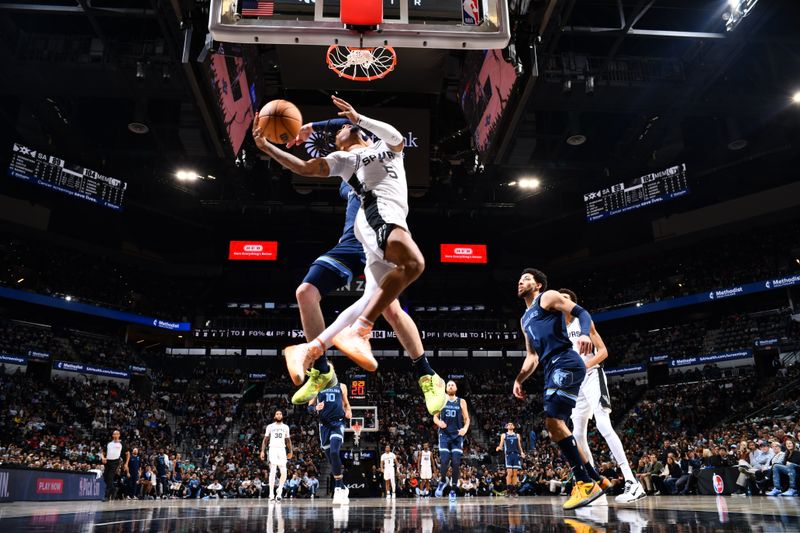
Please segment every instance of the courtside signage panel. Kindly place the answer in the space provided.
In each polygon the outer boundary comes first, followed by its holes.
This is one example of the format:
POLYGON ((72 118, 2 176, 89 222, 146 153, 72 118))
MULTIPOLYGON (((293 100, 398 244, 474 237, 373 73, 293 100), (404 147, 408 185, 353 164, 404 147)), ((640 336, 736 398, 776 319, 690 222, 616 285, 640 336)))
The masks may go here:
POLYGON ((462 263, 487 264, 487 246, 484 244, 440 244, 440 259, 442 263, 462 263))
POLYGON ((246 260, 269 261, 273 261, 277 260, 278 241, 230 241, 228 260, 246 260))

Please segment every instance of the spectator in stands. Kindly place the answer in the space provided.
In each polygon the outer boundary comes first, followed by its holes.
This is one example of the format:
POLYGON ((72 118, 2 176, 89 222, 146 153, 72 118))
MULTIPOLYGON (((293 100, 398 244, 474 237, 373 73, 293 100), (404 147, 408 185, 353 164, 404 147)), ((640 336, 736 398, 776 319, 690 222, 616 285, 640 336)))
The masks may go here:
POLYGON ((786 449, 782 462, 773 466, 773 490, 766 495, 770 496, 797 496, 797 475, 800 468, 800 450, 796 449, 795 443, 792 439, 787 438, 784 443, 786 449), (789 486, 785 492, 781 492, 781 474, 785 474, 788 478, 789 486))
POLYGON ((200 479, 198 478, 197 473, 193 473, 190 478, 188 483, 186 492, 183 499, 190 498, 195 498, 197 499, 201 497, 202 487, 200 479))

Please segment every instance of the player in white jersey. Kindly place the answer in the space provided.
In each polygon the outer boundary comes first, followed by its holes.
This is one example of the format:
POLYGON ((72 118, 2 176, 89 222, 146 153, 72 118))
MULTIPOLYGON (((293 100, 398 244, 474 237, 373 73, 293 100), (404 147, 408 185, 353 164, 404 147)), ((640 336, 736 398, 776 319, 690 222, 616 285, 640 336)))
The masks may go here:
MULTIPOLYGON (((412 238, 406 222, 408 211, 406 178, 403 162, 404 137, 391 125, 361 115, 346 101, 333 95, 332 101, 340 110, 339 115, 351 121, 337 132, 335 142, 337 150, 325 157, 304 161, 272 145, 261 134, 256 120, 253 136, 259 148, 284 167, 300 175, 318 177, 340 177, 349 183, 361 198, 361 208, 356 216, 355 235, 364 247, 366 258, 364 296, 340 314, 336 322, 311 342, 286 349, 288 370, 295 384, 301 383, 303 375, 332 343, 360 366, 369 371, 376 371, 378 364, 372 353, 369 340, 374 322, 390 305, 424 270, 424 258, 412 238), (374 143, 366 138, 363 131, 370 131, 379 140, 374 143)), ((422 351, 417 357, 411 354, 416 376, 425 396, 426 406, 431 414, 439 412, 446 401, 444 382, 433 370, 422 351)))
POLYGON ((433 471, 432 464, 433 462, 432 453, 429 447, 428 443, 423 443, 423 450, 419 452, 417 462, 417 469, 420 474, 419 494, 425 496, 429 495, 430 487, 430 480, 432 479, 433 471))
POLYGON ((381 457, 381 470, 383 473, 385 484, 386 499, 395 498, 396 494, 395 469, 396 469, 396 455, 391 450, 390 446, 387 445, 384 452, 381 457))
MULTIPOLYGON (((574 428, 572 433, 585 459, 594 466, 593 458, 588 443, 587 434, 589 419, 594 418, 599 431, 605 440, 614 458, 619 465, 625 479, 625 491, 615 499, 617 503, 629 503, 645 497, 646 493, 633 474, 629 464, 621 441, 614 429, 610 417, 611 407, 606 378, 603 368, 603 362, 608 356, 607 349, 592 321, 590 331, 590 336, 594 349, 590 354, 581 356, 586 366, 586 375, 581 385, 577 400, 571 416, 574 428)), ((580 326, 577 318, 565 315, 568 336, 575 347, 580 334, 580 326)), ((569 289, 560 289, 559 292, 577 304, 577 295, 569 289)))
POLYGON ((269 478, 270 501, 276 500, 281 502, 283 488, 286 482, 287 474, 287 460, 292 458, 292 446, 289 427, 283 421, 283 415, 281 410, 275 411, 274 421, 267 426, 261 447, 260 456, 262 462, 265 458, 265 447, 269 444, 268 457, 270 469, 269 478), (275 489, 276 469, 280 469, 280 478, 276 496, 275 489))

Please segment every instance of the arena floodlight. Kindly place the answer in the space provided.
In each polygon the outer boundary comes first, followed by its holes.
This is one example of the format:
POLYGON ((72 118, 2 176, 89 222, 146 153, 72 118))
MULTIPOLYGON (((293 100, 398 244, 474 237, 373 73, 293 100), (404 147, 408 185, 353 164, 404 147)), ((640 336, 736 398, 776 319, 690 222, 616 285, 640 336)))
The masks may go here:
POLYGON ((65 298, 65 299, 67 302, 71 302, 72 301, 72 297, 70 295, 66 295, 65 298))
POLYGON ((723 15, 723 18, 726 22, 726 30, 730 32, 734 30, 756 5, 759 0, 728 0, 729 8, 723 15))
POLYGON ((17 284, 20 284, 26 279, 23 277, 17 280, 17 284))
POLYGON ((521 178, 518 182, 519 188, 524 189, 531 190, 539 188, 541 184, 540 180, 537 178, 521 178))
POLYGON ((180 181, 197 181, 201 176, 194 171, 190 170, 178 170, 176 173, 176 178, 180 181))
POLYGON ((793 103, 798 104, 800 104, 800 90, 798 91, 797 91, 792 95, 792 99, 793 103))

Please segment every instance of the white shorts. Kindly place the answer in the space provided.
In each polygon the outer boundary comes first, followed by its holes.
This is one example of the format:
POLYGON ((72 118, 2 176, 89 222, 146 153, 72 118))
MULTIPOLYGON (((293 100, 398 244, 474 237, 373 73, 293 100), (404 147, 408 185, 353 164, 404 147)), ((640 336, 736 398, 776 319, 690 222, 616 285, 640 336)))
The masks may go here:
POLYGON ((607 414, 611 412, 608 390, 605 375, 601 367, 588 371, 581 385, 575 407, 573 408, 571 416, 573 420, 578 419, 590 419, 594 417, 596 413, 603 413, 607 414))
POLYGON ((395 476, 394 471, 384 471, 384 480, 387 481, 394 480, 395 478, 395 476))
POLYGON ((430 466, 425 466, 421 468, 420 473, 420 478, 424 480, 428 480, 432 479, 432 470, 430 466))
POLYGON ((389 202, 377 197, 372 204, 359 210, 356 219, 354 228, 356 237, 363 245, 366 257, 366 267, 371 268, 376 265, 373 271, 376 281, 380 284, 384 275, 397 266, 384 259, 384 250, 386 242, 393 226, 402 228, 410 233, 406 220, 406 215, 400 206, 393 202, 389 202))
POLYGON ((287 461, 286 450, 283 448, 270 448, 268 457, 270 465, 274 465, 284 467, 287 465, 287 461))

